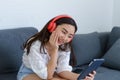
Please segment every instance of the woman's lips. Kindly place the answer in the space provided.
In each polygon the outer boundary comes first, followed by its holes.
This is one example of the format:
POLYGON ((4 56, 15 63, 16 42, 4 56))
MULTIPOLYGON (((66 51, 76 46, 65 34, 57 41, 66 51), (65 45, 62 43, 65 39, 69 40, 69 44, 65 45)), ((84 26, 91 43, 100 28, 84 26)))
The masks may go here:
POLYGON ((62 40, 58 40, 58 44, 61 44, 59 45, 64 44, 64 41, 62 40))

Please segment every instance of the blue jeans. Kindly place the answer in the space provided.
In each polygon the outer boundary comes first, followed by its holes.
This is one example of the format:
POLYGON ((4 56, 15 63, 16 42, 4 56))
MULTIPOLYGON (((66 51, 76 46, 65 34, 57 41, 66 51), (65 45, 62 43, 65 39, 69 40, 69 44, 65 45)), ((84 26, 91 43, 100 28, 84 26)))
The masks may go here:
POLYGON ((30 69, 28 68, 23 64, 22 64, 17 75, 17 80, 21 80, 26 76, 30 74, 31 74, 35 73, 30 69))

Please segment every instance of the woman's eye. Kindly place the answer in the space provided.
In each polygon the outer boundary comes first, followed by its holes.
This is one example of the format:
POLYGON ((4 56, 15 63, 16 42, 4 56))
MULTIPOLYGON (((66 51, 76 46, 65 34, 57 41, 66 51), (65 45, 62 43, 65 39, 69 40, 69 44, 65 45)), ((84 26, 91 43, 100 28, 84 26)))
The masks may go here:
POLYGON ((64 31, 61 32, 64 34, 66 34, 66 32, 64 31))
POLYGON ((68 36, 68 38, 73 38, 73 36, 68 36))

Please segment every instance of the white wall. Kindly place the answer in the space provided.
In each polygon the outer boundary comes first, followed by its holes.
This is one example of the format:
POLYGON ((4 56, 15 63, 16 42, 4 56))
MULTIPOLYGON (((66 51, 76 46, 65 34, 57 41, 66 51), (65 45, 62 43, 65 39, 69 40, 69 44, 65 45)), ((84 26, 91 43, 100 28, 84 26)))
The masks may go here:
POLYGON ((95 31, 100 31, 98 32, 105 31, 110 31, 112 27, 113 9, 113 0, 51 0, 53 1, 49 0, 0 0, 0 29, 13 28, 22 27, 33 26, 41 30, 41 29, 48 20, 55 16, 59 14, 67 14, 73 17, 76 21, 78 25, 78 33, 87 33, 95 31))
POLYGON ((114 0, 114 5, 113 18, 113 26, 120 26, 120 0, 114 0))

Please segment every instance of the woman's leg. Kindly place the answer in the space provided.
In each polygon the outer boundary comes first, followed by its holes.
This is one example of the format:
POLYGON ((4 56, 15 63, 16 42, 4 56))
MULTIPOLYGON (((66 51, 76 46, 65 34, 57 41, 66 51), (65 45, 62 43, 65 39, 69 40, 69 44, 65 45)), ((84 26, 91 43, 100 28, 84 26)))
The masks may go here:
POLYGON ((50 80, 68 80, 60 77, 59 77, 55 72, 53 79, 50 80))
POLYGON ((25 80, 42 80, 40 77, 35 74, 30 74, 26 76, 22 79, 25 80))
MULTIPOLYGON (((22 79, 25 80, 42 80, 40 77, 35 74, 30 74, 26 76, 22 79)), ((64 79, 60 77, 56 74, 55 74, 53 78, 49 80, 66 80, 68 79, 64 79)))

